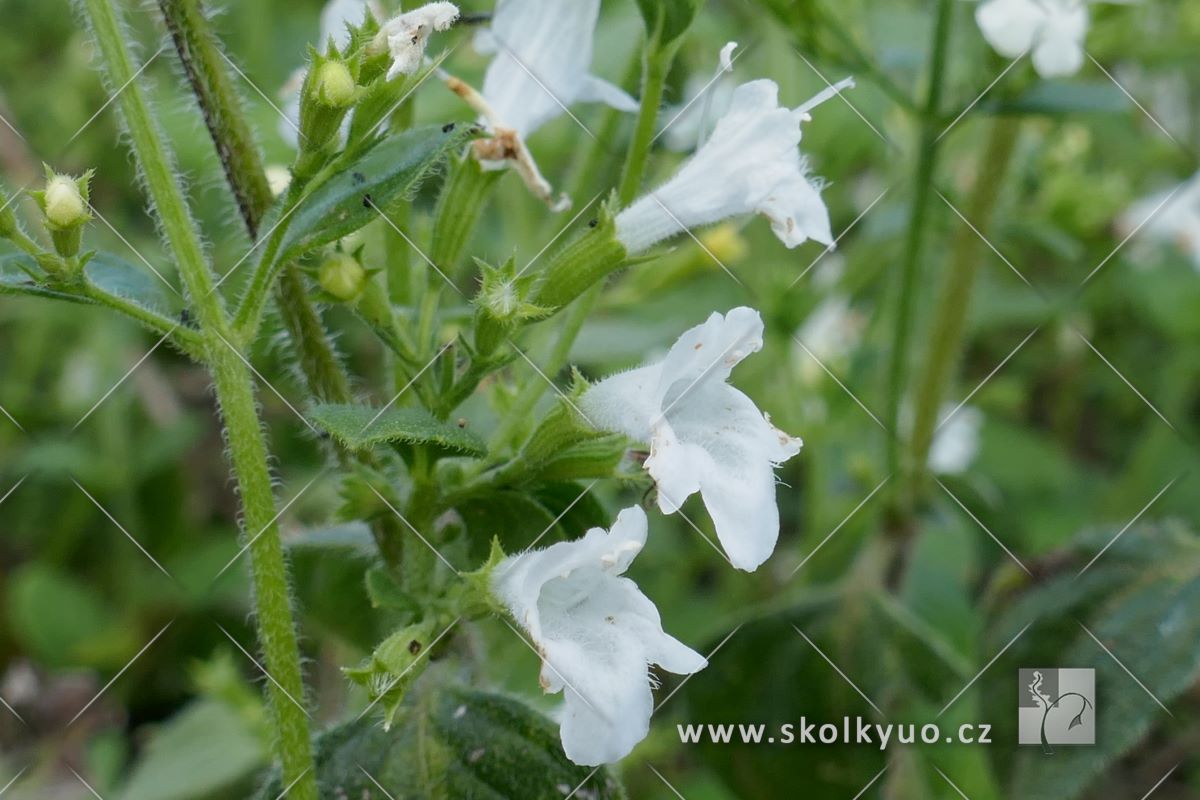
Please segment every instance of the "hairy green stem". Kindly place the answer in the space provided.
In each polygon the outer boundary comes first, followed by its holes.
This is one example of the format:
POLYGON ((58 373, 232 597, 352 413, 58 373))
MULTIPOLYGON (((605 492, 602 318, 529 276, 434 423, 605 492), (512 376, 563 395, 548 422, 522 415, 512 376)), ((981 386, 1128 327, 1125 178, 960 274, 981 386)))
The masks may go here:
MULTIPOLYGON (((885 424, 888 430, 887 452, 890 474, 906 473, 911 465, 901 464, 900 410, 906 386, 909 367, 909 342, 911 331, 915 289, 923 252, 929 207, 933 192, 933 181, 942 126, 940 110, 944 85, 950 29, 954 0, 938 0, 933 35, 933 48, 929 67, 928 84, 920 122, 920 146, 914 180, 914 190, 901 272, 891 359, 888 376, 885 424)), ((907 519, 908 510, 901 508, 895 510, 901 519, 907 519)))
POLYGON ((646 164, 653 141, 666 78, 678 48, 676 43, 661 45, 653 40, 647 43, 643 64, 642 91, 641 104, 637 121, 627 155, 618 190, 620 205, 625 206, 634 200, 638 193, 645 171, 646 164))
MULTIPOLYGON (((229 182, 236 196, 244 223, 251 238, 256 237, 263 217, 273 202, 262 159, 244 115, 240 99, 216 37, 203 11, 201 0, 160 0, 160 5, 229 182)), ((277 289, 278 305, 311 395, 325 402, 344 403, 352 400, 349 379, 294 264, 285 265, 277 289)), ((371 522, 371 531, 384 561, 394 569, 401 563, 404 532, 394 517, 382 517, 371 522)), ((338 448, 338 460, 346 467, 353 461, 375 468, 375 460, 366 453, 351 453, 338 448)))
POLYGON ((242 359, 223 341, 210 349, 210 364, 228 440, 230 457, 241 498, 244 532, 249 537, 254 589, 254 605, 261 650, 265 657, 265 667, 272 679, 268 684, 277 747, 285 786, 297 782, 288 797, 316 800, 317 792, 303 683, 283 546, 277 526, 275 504, 268 467, 268 452, 257 414, 251 377, 242 359))
MULTIPOLYGON (((1011 161, 1019 133, 1019 119, 999 116, 992 121, 986 145, 980 159, 979 172, 963 212, 975 230, 965 224, 959 229, 951 248, 951 258, 945 269, 944 281, 928 339, 929 349, 917 383, 914 424, 911 445, 916 480, 922 475, 938 420, 938 412, 949 384, 957 368, 963 347, 962 339, 972 291, 979 270, 984 242, 1005 173, 1011 161)), ((919 491, 920 486, 913 486, 914 495, 919 491)))
POLYGON ((242 506, 244 534, 249 538, 256 618, 265 667, 273 679, 269 684, 275 736, 285 784, 295 783, 290 795, 299 800, 316 800, 317 793, 307 715, 303 707, 303 683, 282 546, 274 521, 276 514, 265 444, 257 415, 250 371, 227 343, 228 320, 201 247, 200 240, 174 172, 167 146, 155 123, 133 65, 112 0, 82 0, 111 86, 122 87, 117 96, 134 152, 169 247, 181 273, 205 341, 206 361, 212 372, 242 506))

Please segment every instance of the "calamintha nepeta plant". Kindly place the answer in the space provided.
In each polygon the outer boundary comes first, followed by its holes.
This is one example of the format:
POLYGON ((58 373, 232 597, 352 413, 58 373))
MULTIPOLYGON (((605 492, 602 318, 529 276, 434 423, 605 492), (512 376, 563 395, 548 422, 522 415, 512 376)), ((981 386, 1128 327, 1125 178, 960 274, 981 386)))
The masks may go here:
MULTIPOLYGON (((570 308, 545 370, 556 374, 607 276, 654 259, 656 243, 734 215, 761 214, 788 248, 810 239, 832 246, 829 217, 798 144, 810 110, 850 81, 793 110, 780 106, 776 83, 762 79, 741 85, 696 151, 667 183, 636 200, 657 121, 666 71, 698 8, 693 2, 640 3, 648 30, 641 102, 590 71, 600 0, 501 0, 477 44, 494 56, 478 92, 425 53, 460 18, 457 6, 439 1, 387 17, 375 3, 336 0, 323 15, 323 32, 294 88, 294 158, 287 181, 269 181, 219 45, 198 0, 160 0, 161 11, 218 153, 247 231, 257 243, 242 275, 211 263, 112 0, 84 0, 82 6, 167 248, 183 279, 187 301, 177 310, 133 278, 138 270, 115 256, 83 248, 92 176, 48 175, 36 198, 51 247, 26 234, 8 202, 0 213, 0 233, 21 251, 3 259, 3 291, 107 306, 136 320, 208 369, 213 381, 240 495, 280 773, 290 797, 312 799, 324 793, 313 754, 298 645, 266 441, 255 400, 251 360, 256 344, 274 334, 273 307, 311 398, 306 416, 326 433, 343 481, 341 517, 368 525, 380 558, 365 578, 373 599, 394 623, 394 631, 362 664, 346 668, 388 727, 419 710, 413 696, 437 693, 450 675, 418 682, 434 651, 445 654, 458 624, 500 613, 526 633, 542 658, 542 688, 567 695, 560 740, 567 759, 588 766, 618 761, 648 733, 655 668, 686 675, 705 667, 704 657, 665 633, 656 607, 624 573, 647 539, 648 519, 638 505, 592 527, 580 538, 508 553, 500 501, 566 513, 544 497, 579 480, 643 480, 629 446, 649 446, 643 465, 666 515, 700 492, 732 567, 753 571, 771 555, 779 532, 774 468, 800 451, 800 440, 776 429, 750 399, 728 383, 735 365, 763 347, 763 320, 753 308, 696 312, 708 320, 684 333, 661 361, 590 384, 580 376, 541 416, 530 414, 549 386, 540 376, 515 387, 509 365, 526 356, 519 338, 570 308), (471 236, 499 177, 511 168, 537 196, 558 207, 526 141, 570 104, 591 100, 637 116, 619 189, 590 224, 534 271, 467 260, 471 236), (379 377, 350 378, 321 315, 328 304, 342 304, 376 335, 387 353, 386 402, 374 405, 350 389, 379 377), (427 92, 444 82, 478 114, 478 124, 412 125, 411 100, 430 76, 427 92), (446 172, 422 262, 406 257, 406 244, 424 253, 406 230, 415 189, 438 169, 446 172), (455 416, 462 404, 477 394, 508 397, 488 442, 455 416), (463 318, 442 300, 472 290, 472 315, 463 318)), ((470 713, 486 716, 504 701, 479 701, 470 713)), ((504 705, 511 721, 529 713, 504 705)))

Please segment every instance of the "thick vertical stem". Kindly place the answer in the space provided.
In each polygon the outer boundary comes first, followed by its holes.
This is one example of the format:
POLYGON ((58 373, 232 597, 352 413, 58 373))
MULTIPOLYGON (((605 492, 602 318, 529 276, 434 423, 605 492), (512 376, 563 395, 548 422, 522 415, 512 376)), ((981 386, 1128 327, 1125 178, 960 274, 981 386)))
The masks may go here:
POLYGON ((275 521, 276 510, 267 463, 268 452, 257 414, 250 374, 240 359, 225 343, 218 343, 211 354, 210 363, 229 444, 229 452, 240 495, 244 530, 250 541, 255 613, 265 665, 273 680, 268 683, 278 751, 285 785, 298 781, 288 797, 316 800, 317 795, 304 691, 283 547, 275 521))
MULTIPOLYGON (((946 267, 943 286, 930 331, 928 353, 917 383, 911 459, 914 465, 914 480, 919 482, 937 424, 938 412, 947 388, 957 368, 962 350, 962 339, 972 291, 979 269, 984 241, 1005 173, 1011 160, 1018 137, 1019 122, 1016 118, 1000 117, 992 121, 987 143, 980 160, 979 173, 965 207, 965 214, 976 230, 964 224, 959 230, 952 246, 950 260, 946 267)), ((913 486, 914 494, 920 486, 913 486)))
MULTIPOLYGON (((927 89, 920 122, 920 147, 914 179, 914 190, 901 273, 890 367, 888 374, 886 424, 889 435, 887 446, 889 470, 892 474, 906 474, 911 465, 902 464, 900 409, 906 386, 909 366, 909 347, 916 280, 922 258, 942 121, 939 111, 943 92, 950 29, 954 0, 937 0, 937 5, 927 89)), ((905 521, 909 513, 905 508, 894 509, 905 521)))
POLYGON ((246 536, 252 537, 250 550, 256 616, 265 665, 274 680, 269 683, 275 735, 286 784, 295 783, 289 796, 303 800, 316 800, 317 794, 307 715, 300 703, 304 702, 299 655, 287 584, 286 565, 278 532, 274 527, 275 506, 267 463, 267 450, 259 425, 249 370, 227 345, 228 319, 204 257, 200 242, 171 163, 170 156, 143 94, 111 0, 82 0, 111 86, 122 87, 117 96, 133 149, 168 244, 188 290, 191 307, 205 340, 206 362, 212 370, 242 504, 246 536))

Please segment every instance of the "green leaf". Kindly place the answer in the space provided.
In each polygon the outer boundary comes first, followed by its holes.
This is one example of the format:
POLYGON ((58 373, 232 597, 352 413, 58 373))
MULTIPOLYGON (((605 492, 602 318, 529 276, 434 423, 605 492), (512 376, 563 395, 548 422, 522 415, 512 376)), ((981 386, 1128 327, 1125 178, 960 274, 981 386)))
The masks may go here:
POLYGON ((647 31, 657 38, 657 42, 661 45, 669 44, 683 35, 691 25, 698 12, 703 0, 637 0, 638 7, 645 21, 647 31))
POLYGON ((368 151, 302 199, 294 212, 278 254, 280 260, 294 259, 305 252, 337 240, 378 219, 380 213, 389 214, 399 203, 409 199, 423 180, 436 170, 445 158, 475 136, 474 129, 466 126, 423 126, 388 138, 368 151))
POLYGON ((327 631, 364 650, 369 650, 384 632, 383 617, 373 612, 363 578, 364 572, 378 560, 377 548, 367 526, 359 522, 305 531, 287 541, 292 570, 292 580, 297 596, 311 621, 327 631))
POLYGON ((20 294, 82 303, 89 302, 78 296, 52 289, 35 281, 26 269, 38 275, 45 274, 32 257, 23 253, 9 253, 0 255, 0 294, 20 294))
POLYGON ((984 109, 996 114, 1009 113, 1065 115, 1084 113, 1101 113, 1110 114, 1126 112, 1132 107, 1128 97, 1111 81, 1038 81, 1020 96, 1013 100, 991 104, 984 109))
POLYGON ((1030 800, 1069 800, 1080 795, 1106 767, 1139 743, 1167 713, 1125 672, 1126 668, 1162 702, 1168 704, 1200 678, 1200 616, 1194 612, 1200 605, 1200 576, 1185 580, 1153 580, 1116 599, 1088 627, 1122 661, 1120 665, 1082 630, 1072 646, 1062 657, 1061 664, 1076 667, 1090 667, 1096 670, 1098 708, 1095 746, 1057 749, 1052 759, 1045 756, 1037 748, 1022 753, 1016 765, 1012 795, 1030 800))
MULTIPOLYGON (((626 795, 608 769, 593 770, 573 764, 564 756, 555 724, 513 698, 461 688, 433 686, 410 694, 399 724, 387 733, 370 717, 332 729, 317 739, 316 761, 321 797, 380 797, 380 786, 392 797, 431 800, 559 800, 583 784, 577 795, 597 800, 618 800, 626 795)), ((284 789, 276 771, 258 795, 263 800, 274 800, 284 789)))
POLYGON ((72 576, 40 562, 33 562, 10 574, 6 597, 9 629, 23 648, 48 665, 61 666, 120 666, 137 649, 137 633, 122 625, 115 613, 93 589, 72 576))
POLYGON ((170 324, 177 323, 180 306, 179 297, 168 292, 166 284, 157 277, 111 253, 98 251, 85 265, 84 274, 88 282, 96 289, 108 295, 121 298, 163 318, 170 324))
POLYGON ((381 443, 398 443, 431 445, 466 455, 481 456, 486 455, 486 444, 473 432, 439 421, 427 411, 417 408, 390 408, 382 411, 373 407, 347 404, 321 404, 312 408, 310 414, 312 422, 333 436, 346 447, 355 450, 364 450, 381 443))
POLYGON ((190 800, 223 792, 222 796, 240 795, 235 790, 267 761, 263 743, 246 725, 237 713, 221 702, 201 701, 187 707, 160 727, 149 740, 145 753, 135 766, 118 800, 190 800))

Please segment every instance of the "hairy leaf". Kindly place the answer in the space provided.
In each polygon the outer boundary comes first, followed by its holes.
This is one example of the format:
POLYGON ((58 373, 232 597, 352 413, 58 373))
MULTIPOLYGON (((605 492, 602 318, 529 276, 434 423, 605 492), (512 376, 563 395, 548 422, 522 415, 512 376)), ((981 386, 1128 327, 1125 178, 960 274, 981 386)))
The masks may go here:
POLYGON ((424 126, 388 138, 371 149, 302 199, 293 214, 278 255, 281 260, 293 259, 305 252, 340 239, 391 211, 397 204, 409 198, 423 180, 439 167, 442 161, 474 136, 473 129, 465 126, 424 126))
POLYGON ((313 423, 333 436, 346 447, 356 450, 363 450, 382 443, 399 443, 432 445, 451 451, 468 455, 481 456, 486 455, 486 445, 480 437, 468 430, 440 421, 427 411, 416 408, 390 408, 383 410, 368 406, 344 404, 323 404, 312 407, 309 416, 313 423))
MULTIPOLYGON (((398 724, 387 732, 370 715, 329 731, 318 739, 316 758, 321 797, 380 797, 385 795, 426 800, 560 800, 582 785, 576 796, 607 800, 626 797, 607 769, 593 770, 570 763, 563 754, 556 728, 550 721, 513 698, 460 688, 432 686, 414 690, 405 703, 398 724)), ((284 788, 276 772, 266 783, 258 797, 268 800, 278 797, 284 788)))

